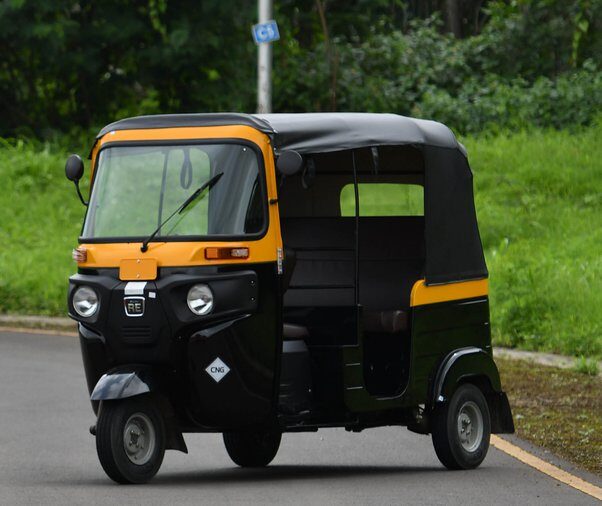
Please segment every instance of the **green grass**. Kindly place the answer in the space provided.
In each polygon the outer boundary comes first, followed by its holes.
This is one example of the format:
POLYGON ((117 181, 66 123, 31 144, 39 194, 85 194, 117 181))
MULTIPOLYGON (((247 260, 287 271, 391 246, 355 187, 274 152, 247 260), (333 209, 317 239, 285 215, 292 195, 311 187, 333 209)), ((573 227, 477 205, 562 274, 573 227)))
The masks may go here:
POLYGON ((600 372, 597 360, 580 356, 575 362, 573 369, 576 372, 593 376, 597 376, 600 372))
MULTIPOLYGON (((464 139, 475 176, 476 206, 490 274, 492 325, 496 344, 589 357, 602 357, 602 124, 579 132, 535 131, 507 135, 464 139)), ((84 208, 79 202, 72 186, 63 176, 64 161, 68 153, 60 148, 43 144, 0 141, 0 313, 65 314, 67 278, 76 268, 70 257, 80 231, 84 208)))
POLYGON ((496 343, 509 346, 587 356, 602 357, 602 124, 572 135, 556 131, 523 133, 492 138, 464 138, 474 173, 477 212, 490 275, 491 293, 492 331, 496 343))
MULTIPOLYGON (((75 265, 71 259, 71 249, 76 246, 85 210, 77 198, 73 184, 64 178, 64 164, 68 153, 46 145, 31 144, 20 141, 12 143, 0 141, 0 312, 38 314, 65 315, 66 309, 67 277, 74 272, 75 265)), ((88 193, 86 183, 84 192, 88 193)))

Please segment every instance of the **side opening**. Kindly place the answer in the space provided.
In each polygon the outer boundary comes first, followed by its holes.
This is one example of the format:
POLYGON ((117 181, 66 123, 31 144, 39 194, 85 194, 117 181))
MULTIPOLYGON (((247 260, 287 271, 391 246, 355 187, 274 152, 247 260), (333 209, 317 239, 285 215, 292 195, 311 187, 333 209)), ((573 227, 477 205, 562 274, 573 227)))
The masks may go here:
MULTIPOLYGON (((410 297, 412 285, 424 276, 425 253, 424 226, 424 173, 421 152, 412 146, 395 147, 382 147, 373 152, 373 169, 371 173, 360 167, 358 174, 359 218, 358 222, 359 302, 361 309, 360 323, 363 335, 364 363, 364 377, 367 390, 370 394, 378 396, 394 396, 405 388, 409 378, 411 339, 410 297)), ((354 188, 348 184, 341 191, 341 216, 351 216, 354 212, 354 188)))
POLYGON ((341 367, 343 346, 358 344, 358 334, 363 333, 364 357, 363 374, 367 391, 374 396, 392 396, 404 389, 409 376, 410 338, 409 302, 412 285, 424 274, 424 171, 421 151, 412 146, 370 148, 306 156, 306 166, 302 173, 280 181, 279 202, 285 257, 284 323, 303 327, 303 339, 307 343, 312 361, 316 395, 322 394, 323 403, 328 403, 343 391, 341 367), (358 195, 358 215, 356 220, 356 184, 358 195))

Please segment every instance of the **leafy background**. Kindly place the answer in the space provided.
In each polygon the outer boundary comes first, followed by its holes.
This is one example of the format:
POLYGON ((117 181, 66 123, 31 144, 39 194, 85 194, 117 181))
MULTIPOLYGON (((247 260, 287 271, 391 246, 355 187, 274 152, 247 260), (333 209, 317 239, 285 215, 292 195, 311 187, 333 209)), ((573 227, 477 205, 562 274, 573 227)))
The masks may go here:
MULTIPOLYGON (((518 128, 531 125, 561 128, 590 123, 601 103, 602 0, 276 0, 274 16, 280 24, 281 40, 274 45, 274 108, 278 111, 324 111, 335 110, 382 111, 436 118, 462 133, 480 133, 483 129, 518 128)), ((122 0, 85 1, 63 0, 4 0, 0 2, 0 136, 29 135, 48 138, 105 124, 117 117, 160 112, 253 111, 255 106, 255 49, 249 30, 256 17, 256 1, 122 0)))
MULTIPOLYGON (((435 119, 448 124, 468 147, 475 178, 476 205, 491 278, 493 334, 498 344, 566 353, 586 357, 602 357, 602 73, 602 0, 284 0, 274 2, 282 39, 274 45, 274 110, 279 111, 383 111, 435 119)), ((0 0, 0 295, 0 312, 62 315, 65 311, 66 279, 74 268, 69 254, 79 235, 83 210, 62 172, 65 156, 74 150, 85 154, 99 127, 116 119, 132 115, 171 112, 234 111, 252 112, 255 108, 256 52, 249 29, 256 19, 256 1, 140 0, 67 1, 0 0)))

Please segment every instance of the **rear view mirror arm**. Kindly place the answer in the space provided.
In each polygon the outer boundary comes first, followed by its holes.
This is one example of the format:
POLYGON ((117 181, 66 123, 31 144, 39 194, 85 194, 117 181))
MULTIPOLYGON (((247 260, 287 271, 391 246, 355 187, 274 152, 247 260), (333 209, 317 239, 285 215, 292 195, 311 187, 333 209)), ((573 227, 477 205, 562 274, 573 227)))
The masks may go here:
POLYGON ((79 185, 79 181, 74 181, 74 182, 78 196, 83 205, 87 207, 89 203, 90 202, 86 202, 81 192, 79 185))

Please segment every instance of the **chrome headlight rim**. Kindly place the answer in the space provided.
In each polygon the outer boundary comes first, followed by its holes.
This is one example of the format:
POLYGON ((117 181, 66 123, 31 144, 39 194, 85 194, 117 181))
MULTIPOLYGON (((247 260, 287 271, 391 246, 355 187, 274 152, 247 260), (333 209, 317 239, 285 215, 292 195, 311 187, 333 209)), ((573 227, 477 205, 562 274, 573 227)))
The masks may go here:
POLYGON ((207 284, 201 283, 197 283, 188 290, 186 301, 189 309, 195 316, 203 316, 209 314, 213 310, 214 304, 214 296, 212 290, 207 284))
POLYGON ((81 285, 74 290, 72 298, 72 305, 75 312, 82 318, 89 318, 97 314, 100 306, 100 299, 95 289, 86 285, 81 285))

